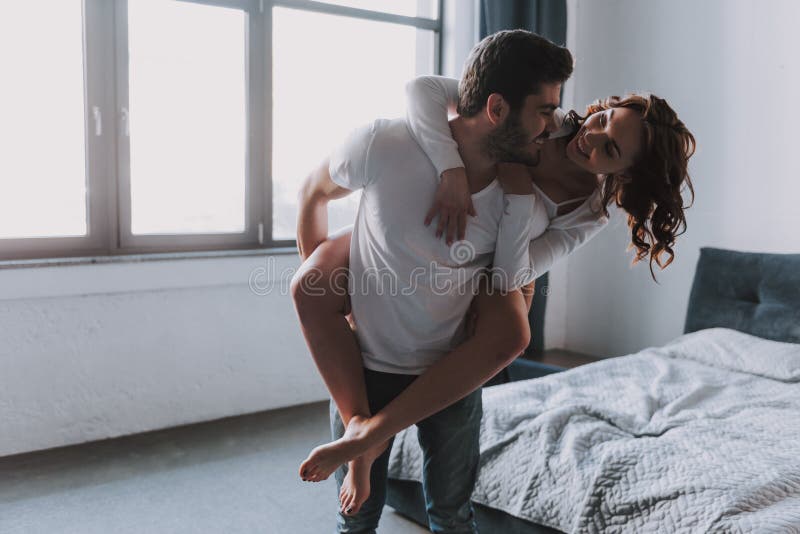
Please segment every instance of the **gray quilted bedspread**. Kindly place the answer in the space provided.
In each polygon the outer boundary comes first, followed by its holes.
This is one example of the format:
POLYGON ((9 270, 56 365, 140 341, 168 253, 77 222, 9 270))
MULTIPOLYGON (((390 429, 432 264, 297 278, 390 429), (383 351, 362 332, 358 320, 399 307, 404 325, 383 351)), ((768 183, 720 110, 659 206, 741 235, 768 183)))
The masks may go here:
MULTIPOLYGON (((656 533, 709 532, 800 533, 800 345, 769 341, 729 329, 715 328, 684 335, 663 346, 601 361, 545 377, 483 389, 484 416, 481 427, 481 465, 472 500, 524 519, 570 533, 656 533)), ((389 477, 421 481, 423 468, 414 425, 397 435, 390 458, 389 477)))

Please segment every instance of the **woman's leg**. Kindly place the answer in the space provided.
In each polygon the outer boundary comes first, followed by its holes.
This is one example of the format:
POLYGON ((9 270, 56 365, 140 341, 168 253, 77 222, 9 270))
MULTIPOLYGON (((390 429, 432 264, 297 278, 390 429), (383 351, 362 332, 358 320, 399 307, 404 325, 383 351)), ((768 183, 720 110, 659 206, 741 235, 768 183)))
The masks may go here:
POLYGON ((363 376, 362 358, 356 337, 346 317, 349 312, 347 295, 348 287, 347 269, 349 264, 349 253, 351 230, 347 229, 333 234, 313 251, 292 279, 291 292, 304 337, 316 365, 336 405, 345 427, 353 415, 370 416, 363 376))
MULTIPOLYGON (((351 235, 350 228, 331 235, 312 252, 292 280, 291 290, 303 334, 316 365, 334 402, 346 428, 354 417, 365 420, 370 414, 365 385, 361 353, 354 333, 348 320, 349 306, 347 295, 348 283, 349 250, 351 235)), ((386 447, 388 440, 368 449, 361 455, 351 459, 340 493, 340 501, 343 513, 349 515, 356 514, 370 494, 370 471, 373 460, 379 456, 386 447)), ((305 480, 318 481, 314 477, 306 476, 301 465, 301 477, 305 480)))
POLYGON ((461 399, 481 386, 515 359, 529 345, 530 333, 527 316, 528 308, 525 297, 520 290, 504 294, 488 290, 484 284, 476 300, 477 319, 473 336, 432 365, 404 391, 379 412, 368 419, 354 419, 348 428, 348 433, 343 438, 314 449, 304 464, 311 475, 319 479, 327 478, 338 466, 378 443, 383 442, 401 430, 424 419, 461 399))

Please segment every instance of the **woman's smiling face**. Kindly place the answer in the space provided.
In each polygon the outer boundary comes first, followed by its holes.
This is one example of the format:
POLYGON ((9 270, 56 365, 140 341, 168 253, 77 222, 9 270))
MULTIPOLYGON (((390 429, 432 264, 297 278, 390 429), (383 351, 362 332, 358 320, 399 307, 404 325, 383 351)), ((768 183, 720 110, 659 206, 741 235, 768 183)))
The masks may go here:
POLYGON ((569 159, 583 169, 594 174, 602 175, 620 173, 630 167, 638 156, 642 148, 644 126, 639 112, 625 107, 616 107, 594 113, 587 118, 578 132, 566 147, 566 153, 569 159))

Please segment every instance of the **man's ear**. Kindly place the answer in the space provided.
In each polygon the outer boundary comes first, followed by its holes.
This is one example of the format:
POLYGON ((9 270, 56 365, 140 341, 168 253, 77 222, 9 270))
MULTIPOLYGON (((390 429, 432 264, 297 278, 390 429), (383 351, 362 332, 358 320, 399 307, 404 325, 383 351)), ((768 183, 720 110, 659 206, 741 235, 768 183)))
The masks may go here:
POLYGON ((487 99, 486 112, 487 117, 492 125, 496 126, 502 123, 507 117, 510 110, 510 106, 503 96, 498 93, 491 93, 487 99))

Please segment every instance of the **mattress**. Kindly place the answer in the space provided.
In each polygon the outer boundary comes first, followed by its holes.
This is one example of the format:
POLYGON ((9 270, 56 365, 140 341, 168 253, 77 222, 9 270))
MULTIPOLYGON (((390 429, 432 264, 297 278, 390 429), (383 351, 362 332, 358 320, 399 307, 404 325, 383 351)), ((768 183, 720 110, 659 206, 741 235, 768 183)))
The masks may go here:
MULTIPOLYGON (((607 359, 537 379, 511 383, 483 389, 484 414, 481 430, 481 463, 472 501, 518 518, 566 532, 614 533, 669 532, 717 532, 800 533, 800 344, 771 341, 726 328, 710 328, 686 334, 661 347, 652 347, 628 356, 607 359)), ((393 479, 421 481, 422 459, 413 425, 396 436, 390 460, 389 475, 393 479)))

